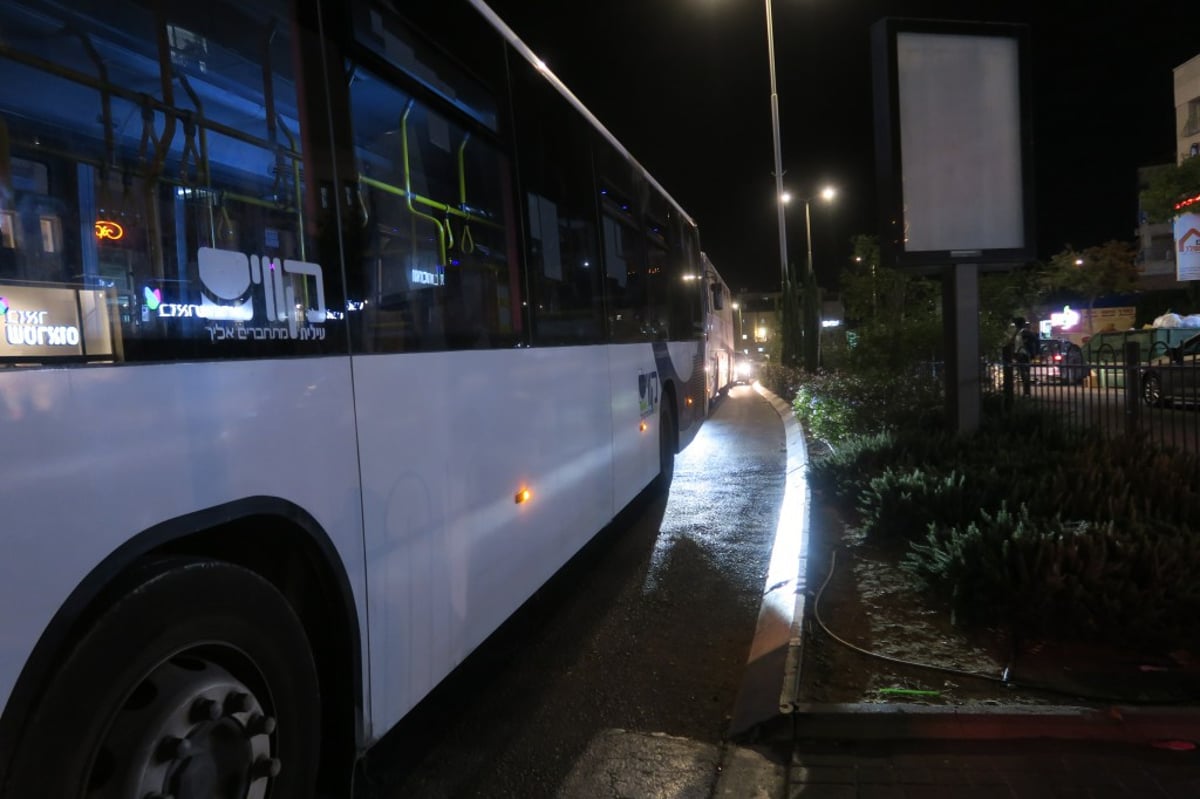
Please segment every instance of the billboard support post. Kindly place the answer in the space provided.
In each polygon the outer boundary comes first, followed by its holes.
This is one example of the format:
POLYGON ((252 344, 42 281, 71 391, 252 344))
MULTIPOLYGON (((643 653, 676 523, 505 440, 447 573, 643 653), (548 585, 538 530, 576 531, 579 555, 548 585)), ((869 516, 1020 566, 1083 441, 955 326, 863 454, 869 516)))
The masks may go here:
POLYGON ((942 286, 944 338, 946 345, 946 369, 945 380, 947 409, 954 429, 959 432, 972 432, 978 429, 980 421, 981 383, 979 349, 979 268, 977 264, 956 264, 944 268, 942 286))
POLYGON ((877 172, 880 203, 881 256, 886 265, 942 277, 946 396, 949 421, 959 433, 976 430, 980 419, 979 269, 1011 268, 1033 258, 1031 74, 1027 26, 993 23, 885 18, 872 27, 877 172))

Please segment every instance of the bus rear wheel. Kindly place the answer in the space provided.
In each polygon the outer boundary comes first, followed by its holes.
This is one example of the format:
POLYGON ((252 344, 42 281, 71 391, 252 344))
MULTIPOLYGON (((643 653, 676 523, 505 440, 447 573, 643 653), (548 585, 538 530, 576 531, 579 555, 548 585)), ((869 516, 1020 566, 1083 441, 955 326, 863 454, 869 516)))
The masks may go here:
POLYGON ((117 599, 101 613, 52 676, 18 746, 4 793, 6 799, 35 796, 116 799, 155 797, 254 799, 312 797, 319 754, 320 703, 316 672, 303 627, 285 598, 264 578, 239 566, 210 559, 173 558, 144 566, 117 599))

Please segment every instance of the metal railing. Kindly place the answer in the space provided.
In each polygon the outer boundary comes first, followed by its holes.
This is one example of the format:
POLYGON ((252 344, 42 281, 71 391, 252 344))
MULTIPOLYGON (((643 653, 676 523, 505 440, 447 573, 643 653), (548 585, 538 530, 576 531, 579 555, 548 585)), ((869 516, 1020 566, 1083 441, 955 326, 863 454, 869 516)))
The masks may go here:
POLYGON ((1000 361, 988 365, 983 389, 1002 394, 1006 408, 1021 402, 1035 403, 1043 410, 1059 416, 1069 423, 1096 427, 1114 435, 1142 437, 1172 448, 1200 453, 1200 358, 1158 342, 1145 351, 1137 341, 1127 341, 1121 348, 1105 345, 1082 353, 1076 349, 1068 360, 1017 363, 1010 346, 1005 348, 1000 361))

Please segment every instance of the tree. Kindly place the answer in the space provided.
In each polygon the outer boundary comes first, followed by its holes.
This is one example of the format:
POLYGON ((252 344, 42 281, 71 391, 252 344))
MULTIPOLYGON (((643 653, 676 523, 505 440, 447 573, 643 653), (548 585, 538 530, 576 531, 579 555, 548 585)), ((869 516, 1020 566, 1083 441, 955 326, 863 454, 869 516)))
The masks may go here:
POLYGON ((1043 276, 1045 288, 1052 290, 1059 289, 1073 292, 1086 299, 1089 312, 1089 332, 1095 332, 1091 329, 1091 319, 1096 299, 1103 296, 1130 292, 1136 288, 1138 275, 1135 263, 1136 251, 1130 243, 1111 240, 1101 245, 1090 247, 1082 251, 1076 251, 1069 246, 1054 256, 1043 276))
POLYGON ((885 373, 905 371, 913 361, 938 360, 942 346, 940 287, 936 282, 908 271, 880 266, 878 239, 874 236, 858 235, 851 239, 853 254, 849 265, 843 270, 840 281, 846 318, 852 324, 857 343, 850 353, 850 367, 885 373))
POLYGON ((1150 222, 1170 222, 1178 213, 1175 206, 1184 200, 1200 195, 1200 157, 1192 157, 1176 165, 1165 165, 1152 169, 1148 174, 1148 184, 1140 194, 1142 209, 1150 222))
POLYGON ((800 366, 803 350, 803 344, 801 340, 801 321, 799 307, 799 294, 792 275, 793 269, 789 266, 780 296, 780 329, 779 342, 780 348, 779 363, 794 368, 800 366))
POLYGON ((996 357, 1005 343, 1012 339, 1014 329, 1012 323, 1014 317, 1034 318, 1033 309, 1040 304, 1045 294, 1045 288, 1039 278, 1045 268, 1042 264, 1035 263, 1008 271, 985 273, 980 276, 980 338, 982 353, 990 357, 996 357))
MULTIPOLYGON (((941 286, 937 281, 902 270, 879 266, 879 249, 876 236, 860 235, 852 237, 852 258, 840 277, 846 320, 853 323, 860 345, 855 353, 858 364, 877 357, 902 364, 906 352, 918 353, 917 358, 939 357, 944 341, 944 332, 941 327, 941 286), (872 345, 881 351, 870 356, 865 352, 872 345)), ((983 355, 998 354, 1004 342, 1011 338, 1013 316, 1031 317, 1033 308, 1043 300, 1046 289, 1039 277, 1043 271, 1037 263, 1009 271, 985 273, 980 276, 980 344, 983 355)))

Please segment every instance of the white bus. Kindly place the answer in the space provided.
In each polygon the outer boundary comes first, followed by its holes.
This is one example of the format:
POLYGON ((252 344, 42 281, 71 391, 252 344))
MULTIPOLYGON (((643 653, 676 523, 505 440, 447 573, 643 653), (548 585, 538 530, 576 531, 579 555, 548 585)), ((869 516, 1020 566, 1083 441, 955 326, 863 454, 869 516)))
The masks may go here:
POLYGON ((352 764, 641 491, 669 484, 675 454, 692 440, 707 411, 703 262, 695 222, 481 1, 289 0, 6 0, 0 6, 0 753, 0 797, 211 797, 296 797, 347 794, 352 764))
POLYGON ((706 377, 710 404, 736 382, 735 366, 736 348, 733 315, 734 302, 728 285, 713 266, 706 253, 701 253, 705 279, 709 291, 705 298, 706 377))

